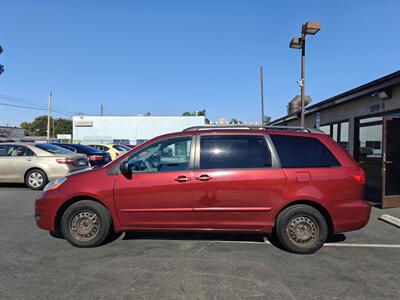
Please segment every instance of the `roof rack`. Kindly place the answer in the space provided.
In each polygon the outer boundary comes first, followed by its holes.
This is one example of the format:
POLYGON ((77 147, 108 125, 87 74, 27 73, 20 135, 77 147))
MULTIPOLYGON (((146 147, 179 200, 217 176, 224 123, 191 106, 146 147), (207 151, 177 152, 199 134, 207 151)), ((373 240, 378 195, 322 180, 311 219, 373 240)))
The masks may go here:
POLYGON ((256 130, 267 130, 288 131, 302 132, 317 133, 325 133, 319 129, 315 128, 302 127, 290 126, 263 126, 255 125, 231 124, 229 125, 211 125, 197 126, 189 127, 183 130, 183 132, 192 131, 210 130, 215 129, 233 129, 256 130))

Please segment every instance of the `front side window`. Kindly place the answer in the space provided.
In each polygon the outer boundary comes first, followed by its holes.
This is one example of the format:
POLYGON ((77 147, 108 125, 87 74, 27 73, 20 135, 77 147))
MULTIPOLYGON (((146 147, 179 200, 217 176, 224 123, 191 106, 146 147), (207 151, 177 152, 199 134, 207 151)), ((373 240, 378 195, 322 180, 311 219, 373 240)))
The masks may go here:
POLYGON ((192 136, 182 137, 162 140, 152 144, 140 150, 128 159, 128 163, 133 173, 148 172, 169 172, 185 170, 189 169, 190 153, 192 142, 192 136))
POLYGON ((0 156, 5 156, 6 151, 7 147, 6 145, 0 145, 0 156))
POLYGON ((308 137, 297 136, 279 135, 270 135, 283 168, 331 168, 340 166, 340 164, 334 156, 324 144, 317 139, 308 137))
POLYGON ((271 155, 264 136, 250 135, 226 135, 216 136, 202 136, 200 146, 200 169, 224 169, 247 168, 262 168, 271 167, 271 155))

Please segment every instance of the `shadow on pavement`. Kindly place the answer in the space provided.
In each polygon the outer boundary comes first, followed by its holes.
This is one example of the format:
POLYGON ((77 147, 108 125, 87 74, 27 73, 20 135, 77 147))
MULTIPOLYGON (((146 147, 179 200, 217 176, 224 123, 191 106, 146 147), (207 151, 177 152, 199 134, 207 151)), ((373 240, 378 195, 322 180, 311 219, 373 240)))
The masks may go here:
POLYGON ((0 183, 0 188, 19 188, 28 189, 24 184, 18 183, 0 183))
POLYGON ((126 232, 122 240, 143 239, 166 240, 199 240, 222 241, 241 241, 258 242, 263 243, 265 234, 237 233, 209 233, 187 232, 136 232, 126 232))
POLYGON ((335 234, 328 237, 328 238, 326 242, 327 243, 335 243, 342 242, 346 240, 346 236, 343 234, 335 234))

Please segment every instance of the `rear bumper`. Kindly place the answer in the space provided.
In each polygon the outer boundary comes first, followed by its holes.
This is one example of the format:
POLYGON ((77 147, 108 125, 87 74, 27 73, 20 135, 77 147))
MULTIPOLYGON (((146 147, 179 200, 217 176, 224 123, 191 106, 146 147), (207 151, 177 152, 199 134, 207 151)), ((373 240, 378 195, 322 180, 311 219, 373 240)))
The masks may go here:
POLYGON ((366 226, 369 220, 371 211, 371 206, 363 199, 357 199, 353 200, 349 200, 341 202, 332 201, 327 207, 331 216, 333 224, 333 233, 339 233, 357 230, 362 228, 366 226))
POLYGON ((51 191, 43 192, 39 194, 37 199, 35 201, 35 218, 36 224, 39 228, 50 231, 54 231, 54 228, 56 213, 57 202, 58 204, 63 198, 65 196, 56 190, 51 191))
POLYGON ((46 172, 49 181, 55 180, 55 179, 66 176, 73 172, 78 171, 89 167, 87 166, 79 166, 67 165, 63 165, 59 164, 56 168, 53 168, 46 170, 46 172))

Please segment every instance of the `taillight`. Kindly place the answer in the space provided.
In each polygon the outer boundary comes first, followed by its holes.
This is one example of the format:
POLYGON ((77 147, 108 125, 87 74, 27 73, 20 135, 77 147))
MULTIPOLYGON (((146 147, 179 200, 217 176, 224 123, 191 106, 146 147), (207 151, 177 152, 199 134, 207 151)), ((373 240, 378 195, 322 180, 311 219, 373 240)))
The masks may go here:
POLYGON ((355 181, 361 184, 365 184, 366 182, 366 178, 365 173, 360 167, 358 174, 352 175, 351 176, 355 181))
POLYGON ((58 158, 60 159, 56 159, 57 163, 62 164, 66 164, 75 165, 75 163, 73 159, 67 158, 58 158))
POLYGON ((89 160, 94 161, 100 161, 104 160, 104 157, 101 155, 91 155, 87 158, 89 158, 89 160))

